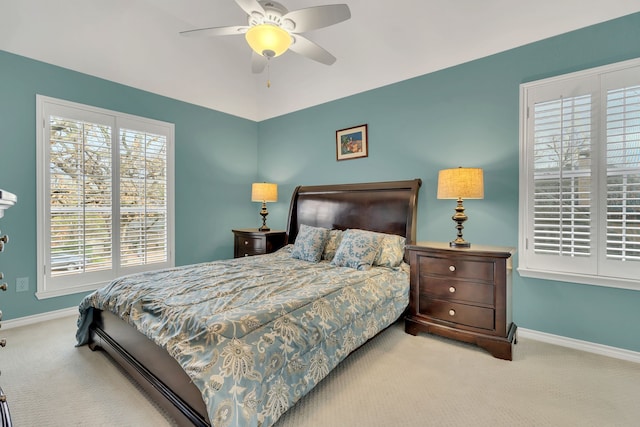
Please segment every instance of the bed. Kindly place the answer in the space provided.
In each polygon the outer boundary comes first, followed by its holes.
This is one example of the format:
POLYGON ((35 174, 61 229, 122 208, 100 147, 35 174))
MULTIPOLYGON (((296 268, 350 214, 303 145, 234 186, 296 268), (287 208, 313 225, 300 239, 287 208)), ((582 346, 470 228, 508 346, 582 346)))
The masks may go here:
MULTIPOLYGON (((339 230, 341 236, 362 230, 398 236, 407 244, 415 243, 417 198, 421 180, 297 187, 292 195, 287 226, 287 246, 273 254, 186 266, 122 278, 86 297, 80 304, 78 345, 88 344, 92 350, 104 350, 151 395, 180 425, 215 426, 237 425, 269 426, 354 350, 400 317, 408 303, 408 269, 406 264, 360 270, 343 266, 332 266, 329 261, 308 262, 298 256, 309 233, 322 229, 339 230), (188 313, 187 320, 170 323, 178 309, 188 313), (225 323, 211 314, 212 306, 221 306, 225 323), (124 302, 123 294, 134 294, 138 301, 135 306, 124 302), (215 297, 202 297, 203 288, 215 289, 215 297), (234 292, 241 282, 246 285, 242 292, 234 292), (123 283, 135 280, 135 284, 125 289, 123 283), (176 277, 190 283, 180 285, 176 277), (215 287, 207 281, 215 276, 215 287), (161 311, 165 320, 156 321, 161 311), (332 312, 344 306, 344 313, 332 312), (261 307, 257 301, 268 301, 261 307), (213 344, 213 350, 202 347, 213 344)), ((335 260, 346 253, 338 244, 335 260)))

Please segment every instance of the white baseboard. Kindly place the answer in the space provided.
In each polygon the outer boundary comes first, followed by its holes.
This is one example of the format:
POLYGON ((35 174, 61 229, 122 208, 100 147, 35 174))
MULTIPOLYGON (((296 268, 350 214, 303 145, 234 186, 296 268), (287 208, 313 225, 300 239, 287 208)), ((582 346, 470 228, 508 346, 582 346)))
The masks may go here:
POLYGON ((534 340, 583 351, 637 363, 640 363, 640 352, 633 351, 604 345, 570 338, 541 332, 518 327, 517 332, 518 336, 534 340))
POLYGON ((73 307, 32 315, 4 321, 2 321, 2 329, 9 329, 33 324, 41 322, 48 321, 60 318, 79 314, 78 306, 73 307))

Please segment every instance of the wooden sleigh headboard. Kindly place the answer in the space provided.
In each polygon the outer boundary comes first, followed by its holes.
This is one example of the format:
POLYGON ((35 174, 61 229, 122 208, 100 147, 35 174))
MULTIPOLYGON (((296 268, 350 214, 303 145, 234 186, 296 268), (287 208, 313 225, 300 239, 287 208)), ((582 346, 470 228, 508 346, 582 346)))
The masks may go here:
POLYGON ((297 186, 292 196, 287 227, 288 244, 294 242, 301 224, 332 229, 341 229, 354 228, 405 236, 407 245, 416 242, 416 217, 418 193, 421 183, 420 178, 411 180, 352 184, 306 186, 297 186))

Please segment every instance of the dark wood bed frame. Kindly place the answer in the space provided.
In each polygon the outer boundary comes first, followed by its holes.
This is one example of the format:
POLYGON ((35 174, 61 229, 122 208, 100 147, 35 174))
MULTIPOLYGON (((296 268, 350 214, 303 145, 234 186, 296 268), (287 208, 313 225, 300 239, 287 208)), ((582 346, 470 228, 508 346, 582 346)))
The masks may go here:
MULTIPOLYGON (((405 236, 408 245, 416 242, 416 215, 418 191, 421 184, 420 178, 414 180, 356 184, 309 186, 299 186, 294 190, 291 201, 287 229, 288 242, 294 243, 300 224, 340 229, 357 228, 405 236)), ((92 350, 103 349, 148 393, 156 403, 174 418, 179 425, 210 426, 207 411, 200 392, 180 366, 168 353, 114 314, 96 310, 91 328, 91 340, 89 345, 92 350)))

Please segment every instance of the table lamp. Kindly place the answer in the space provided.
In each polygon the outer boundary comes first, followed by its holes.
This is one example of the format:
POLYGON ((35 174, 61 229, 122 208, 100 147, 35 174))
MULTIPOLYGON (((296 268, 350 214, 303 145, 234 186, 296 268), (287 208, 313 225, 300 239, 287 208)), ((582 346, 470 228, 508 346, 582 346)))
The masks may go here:
POLYGON ((262 226, 258 229, 261 231, 269 231, 270 229, 266 224, 266 218, 268 214, 266 206, 266 202, 276 202, 278 197, 277 183, 266 183, 252 183, 252 189, 251 200, 254 202, 261 202, 262 206, 259 214, 262 216, 262 226))
POLYGON ((480 199, 484 198, 483 170, 479 168, 460 168, 445 169, 439 171, 438 178, 437 199, 457 199, 457 205, 452 219, 457 223, 456 227, 458 231, 456 239, 450 242, 450 247, 460 247, 467 248, 472 245, 463 239, 463 223, 469 218, 464 214, 463 199, 480 199))

